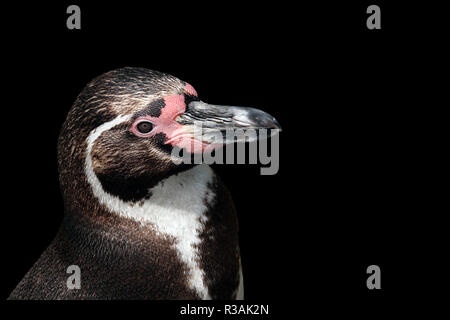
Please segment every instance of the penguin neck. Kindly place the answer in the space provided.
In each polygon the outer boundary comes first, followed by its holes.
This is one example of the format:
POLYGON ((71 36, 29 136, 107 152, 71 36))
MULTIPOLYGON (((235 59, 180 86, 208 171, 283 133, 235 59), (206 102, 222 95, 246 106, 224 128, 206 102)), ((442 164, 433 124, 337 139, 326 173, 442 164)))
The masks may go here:
POLYGON ((215 195, 211 189, 213 184, 214 174, 211 168, 206 165, 199 165, 187 170, 172 175, 160 181, 154 186, 148 190, 148 197, 137 201, 124 201, 119 197, 106 192, 94 172, 89 170, 86 166, 86 177, 92 193, 96 201, 110 212, 119 216, 137 221, 144 225, 148 223, 158 225, 159 221, 171 216, 177 218, 172 215, 189 216, 194 213, 204 212, 206 208, 205 204, 211 203, 215 195))
POLYGON ((150 190, 150 198, 136 202, 126 202, 104 191, 99 181, 87 176, 93 202, 88 200, 88 207, 83 208, 86 212, 79 212, 70 215, 65 221, 63 229, 68 233, 73 227, 81 233, 101 235, 102 239, 107 242, 116 241, 118 237, 126 242, 135 243, 146 243, 150 246, 159 246, 157 250, 174 251, 188 271, 188 281, 190 288, 196 292, 201 298, 208 299, 209 293, 204 281, 204 272, 199 263, 201 255, 200 249, 202 240, 201 235, 208 220, 208 212, 215 202, 216 195, 215 188, 216 182, 214 173, 208 165, 200 165, 173 175, 161 181, 150 190))

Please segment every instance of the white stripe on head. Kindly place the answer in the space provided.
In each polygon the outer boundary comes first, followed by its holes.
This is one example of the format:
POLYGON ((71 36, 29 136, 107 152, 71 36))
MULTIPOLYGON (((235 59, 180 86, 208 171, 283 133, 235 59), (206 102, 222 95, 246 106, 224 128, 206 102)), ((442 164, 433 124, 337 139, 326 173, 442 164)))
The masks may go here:
POLYGON ((94 195, 102 205, 106 206, 110 211, 123 217, 135 220, 148 227, 153 227, 156 232, 173 237, 176 241, 175 246, 181 259, 187 266, 190 272, 189 283, 190 287, 196 291, 202 299, 210 299, 208 289, 204 282, 204 271, 200 268, 198 246, 201 242, 199 236, 207 219, 205 213, 207 209, 207 204, 215 200, 215 196, 207 186, 213 181, 214 173, 208 165, 200 165, 188 170, 172 176, 162 181, 151 189, 151 198, 138 205, 132 202, 126 202, 106 192, 102 186, 92 167, 91 151, 96 139, 104 132, 119 124, 129 120, 131 115, 124 116, 120 115, 111 121, 105 123, 91 131, 87 139, 87 148, 85 162, 85 174, 94 195))

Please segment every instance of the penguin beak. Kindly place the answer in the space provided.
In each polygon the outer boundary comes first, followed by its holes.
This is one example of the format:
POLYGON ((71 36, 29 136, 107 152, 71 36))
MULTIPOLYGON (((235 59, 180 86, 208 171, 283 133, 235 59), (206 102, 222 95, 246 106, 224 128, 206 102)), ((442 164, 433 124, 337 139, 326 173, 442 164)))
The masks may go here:
POLYGON ((213 105, 198 101, 193 101, 188 104, 185 112, 174 120, 182 125, 186 131, 193 133, 196 139, 207 144, 217 143, 219 136, 221 142, 218 144, 227 144, 239 142, 249 142, 257 140, 259 130, 264 129, 269 129, 271 136, 281 131, 281 126, 273 116, 263 111, 254 108, 233 106, 213 105), (241 132, 253 132, 254 134, 236 134, 237 129, 241 132))

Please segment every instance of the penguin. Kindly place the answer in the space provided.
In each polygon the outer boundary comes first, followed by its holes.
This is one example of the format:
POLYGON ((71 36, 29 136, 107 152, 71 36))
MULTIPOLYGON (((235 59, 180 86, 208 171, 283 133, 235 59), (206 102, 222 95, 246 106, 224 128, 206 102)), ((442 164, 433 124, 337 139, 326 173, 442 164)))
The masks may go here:
POLYGON ((173 76, 144 68, 124 67, 103 74, 92 80, 78 95, 63 124, 58 140, 58 163, 60 187, 64 203, 64 218, 55 238, 9 296, 10 300, 34 299, 39 300, 107 300, 114 299, 149 300, 243 299, 243 278, 238 239, 238 222, 235 208, 229 191, 207 164, 191 164, 173 160, 172 153, 176 147, 193 155, 234 142, 225 140, 219 145, 211 142, 206 135, 199 137, 192 132, 200 123, 211 132, 221 133, 225 130, 239 128, 258 128, 281 129, 275 118, 258 109, 212 105, 202 102, 191 85, 173 76), (75 288, 68 286, 69 266, 79 267, 79 285, 75 288))

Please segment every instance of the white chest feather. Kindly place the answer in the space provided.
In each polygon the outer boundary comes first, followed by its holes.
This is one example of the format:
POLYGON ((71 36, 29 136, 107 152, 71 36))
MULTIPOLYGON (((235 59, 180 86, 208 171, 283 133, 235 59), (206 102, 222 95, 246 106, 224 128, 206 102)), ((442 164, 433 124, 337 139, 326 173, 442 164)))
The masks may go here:
POLYGON ((204 271, 200 268, 198 246, 200 242, 200 234, 207 219, 205 213, 207 209, 206 205, 214 200, 215 194, 210 191, 208 185, 213 181, 214 173, 208 165, 200 165, 181 173, 167 178, 151 189, 152 196, 142 203, 125 202, 118 198, 104 191, 101 184, 92 168, 91 151, 93 143, 103 132, 128 119, 128 117, 119 117, 103 125, 92 131, 87 140, 88 145, 85 162, 85 173, 88 181, 96 198, 111 211, 124 217, 136 220, 147 226, 154 228, 156 232, 173 237, 176 241, 175 246, 181 259, 189 269, 189 285, 203 299, 211 299, 204 281, 204 271))

